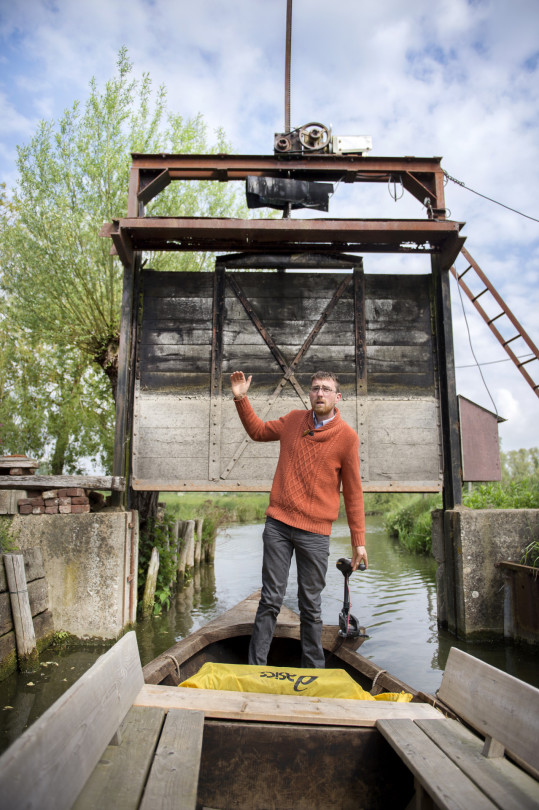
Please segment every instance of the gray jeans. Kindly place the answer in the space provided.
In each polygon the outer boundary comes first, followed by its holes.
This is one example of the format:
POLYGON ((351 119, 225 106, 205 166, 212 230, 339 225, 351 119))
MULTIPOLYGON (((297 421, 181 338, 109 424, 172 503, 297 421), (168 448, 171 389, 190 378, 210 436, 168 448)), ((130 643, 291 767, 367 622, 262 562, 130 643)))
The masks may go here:
POLYGON ((321 607, 321 594, 325 584, 329 553, 329 536, 297 529, 275 519, 267 517, 263 537, 264 548, 262 574, 262 589, 249 649, 249 664, 265 665, 279 612, 285 595, 292 556, 295 551, 296 557, 300 619, 300 633, 302 654, 301 667, 324 668, 325 662, 321 639, 322 628, 321 607))

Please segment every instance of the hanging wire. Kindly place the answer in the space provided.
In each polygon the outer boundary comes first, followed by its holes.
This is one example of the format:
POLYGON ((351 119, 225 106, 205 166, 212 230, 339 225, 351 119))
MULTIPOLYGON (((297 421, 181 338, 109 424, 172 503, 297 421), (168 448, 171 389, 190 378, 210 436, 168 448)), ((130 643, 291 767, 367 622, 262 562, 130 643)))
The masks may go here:
MULTIPOLYGON (((496 364, 509 362, 513 362, 511 358, 504 358, 499 360, 493 361, 485 361, 479 364, 481 366, 491 365, 496 364)), ((536 355, 532 353, 516 357, 519 360, 524 360, 532 358, 536 355)), ((475 363, 473 364, 455 366, 455 368, 460 369, 469 368, 473 368, 477 365, 475 363)))
POLYGON ((404 194, 404 187, 400 175, 395 179, 394 175, 389 175, 388 180, 388 190, 391 197, 396 202, 402 198, 404 194), (397 195, 397 180, 400 188, 400 194, 397 195), (393 185, 393 191, 391 186, 393 185))
POLYGON ((494 408, 494 411, 497 417, 499 416, 497 407, 484 377, 481 367, 481 365, 478 361, 473 347, 469 325, 464 305, 461 288, 457 278, 457 287, 467 331, 469 344, 470 346, 471 352, 475 362, 475 366, 478 368, 481 378, 494 408))
POLYGON ((539 219, 524 213, 516 209, 506 205, 473 189, 469 188, 464 182, 457 179, 448 174, 444 169, 443 173, 447 179, 455 183, 469 191, 508 210, 518 214, 526 218, 539 223, 539 219))

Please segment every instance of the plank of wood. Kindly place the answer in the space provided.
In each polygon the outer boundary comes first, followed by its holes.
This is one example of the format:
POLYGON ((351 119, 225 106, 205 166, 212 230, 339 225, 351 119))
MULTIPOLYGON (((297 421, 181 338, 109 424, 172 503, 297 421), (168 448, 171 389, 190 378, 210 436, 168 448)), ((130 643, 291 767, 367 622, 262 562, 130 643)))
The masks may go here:
POLYGON ((204 723, 204 711, 194 711, 169 710, 151 769, 140 810, 195 810, 196 803, 204 723))
POLYGON ((185 688, 146 684, 135 698, 134 705, 155 706, 205 711, 207 718, 236 719, 264 722, 279 722, 324 725, 371 727, 381 718, 431 718, 440 716, 439 712, 428 704, 412 703, 399 703, 304 697, 289 695, 275 695, 185 688))
POLYGON ((0 758, 0 793, 4 807, 23 807, 29 810, 69 810, 143 684, 142 671, 135 632, 127 634, 108 651, 29 728, 0 758))
POLYGON ((32 618, 32 613, 25 571, 23 554, 4 554, 3 557, 7 581, 9 587, 10 601, 17 646, 17 653, 19 658, 28 656, 36 651, 36 641, 32 618))
POLYGON ((136 810, 139 805, 153 759, 155 750, 166 714, 163 709, 131 707, 122 725, 121 743, 117 745, 108 745, 74 805, 72 810, 95 810, 95 808, 110 806, 113 798, 115 810, 136 810))
POLYGON ((375 725, 434 801, 438 807, 448 810, 492 810, 497 806, 484 795, 475 784, 464 775, 457 765, 448 758, 411 719, 380 719, 375 725))
POLYGON ((438 697, 481 734, 499 741, 510 755, 532 769, 535 776, 539 773, 539 689, 532 686, 452 646, 448 659, 438 697))
POLYGON ((450 720, 443 722, 436 720, 418 720, 417 725, 477 786, 503 810, 536 810, 539 806, 539 783, 532 777, 504 758, 488 759, 482 755, 482 741, 456 721, 450 720))
POLYGON ((33 475, 29 476, 9 476, 9 489, 37 489, 41 490, 74 487, 80 487, 88 489, 123 491, 125 488, 125 478, 116 476, 78 476, 33 475))

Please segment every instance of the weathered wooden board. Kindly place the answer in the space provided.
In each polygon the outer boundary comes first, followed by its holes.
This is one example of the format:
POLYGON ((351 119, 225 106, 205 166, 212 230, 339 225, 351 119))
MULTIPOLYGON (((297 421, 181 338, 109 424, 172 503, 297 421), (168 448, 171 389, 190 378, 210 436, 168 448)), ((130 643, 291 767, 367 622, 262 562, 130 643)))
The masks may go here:
POLYGON ((481 734, 499 742, 509 754, 530 768, 535 775, 539 775, 539 689, 532 686, 452 646, 448 659, 438 697, 481 734))
POLYGON ((30 475, 26 476, 9 476, 9 487, 17 489, 34 489, 43 490, 61 488, 78 487, 89 489, 123 491, 125 488, 125 478, 118 476, 61 476, 30 475))
POLYGON ((294 373, 306 401, 312 372, 324 367, 340 374, 342 395, 341 414, 360 434, 364 485, 416 489, 423 484, 430 492, 441 483, 441 453, 435 380, 435 356, 431 323, 430 276, 364 276, 364 292, 357 297, 352 274, 334 273, 317 274, 261 272, 225 273, 222 297, 214 297, 215 274, 144 272, 143 279, 142 326, 138 348, 133 447, 133 487, 158 488, 214 488, 270 487, 279 447, 247 442, 230 396, 229 374, 238 367, 253 375, 252 400, 258 414, 266 420, 304 406, 290 381, 274 396, 285 374, 276 353, 288 363, 304 352, 294 373), (358 321, 365 324, 365 376, 358 388, 360 351, 355 325, 358 321), (362 399, 356 403, 356 395, 361 389, 362 399), (213 308, 222 306, 217 318, 213 308), (214 340, 220 345, 215 355, 214 340))
POLYGON ((179 708, 205 712, 207 718, 235 719, 245 721, 298 723, 302 724, 373 727, 380 718, 398 718, 417 719, 440 718, 440 713, 430 705, 417 703, 394 703, 386 701, 369 701, 321 698, 297 697, 293 695, 277 695, 185 688, 146 684, 134 700, 135 705, 160 707, 168 709, 179 708))
POLYGON ((458 766, 447 757, 443 753, 411 720, 402 719, 380 719, 376 726, 435 802, 435 806, 447 810, 495 810, 498 806, 488 799, 471 781, 464 777, 458 766))
POLYGON ((435 720, 418 720, 417 725, 483 792, 504 810, 536 810, 539 805, 539 782, 524 772, 504 757, 487 759, 482 753, 483 741, 465 728, 460 722, 453 720, 442 722, 435 720))
POLYGON ((29 728, 0 758, 0 796, 5 807, 47 810, 69 810, 115 731, 129 709, 143 682, 142 672, 135 633, 130 632, 108 651, 29 728))
POLYGON ((24 559, 21 553, 10 553, 3 556, 10 597, 14 631, 16 636, 18 657, 25 656, 35 653, 36 647, 36 639, 32 619, 32 615, 25 572, 24 559))
POLYGON ((158 808, 165 810, 196 810, 198 782, 204 725, 204 713, 173 709, 168 712, 141 805, 139 810, 154 810, 158 808))
POLYGON ((72 810, 95 810, 95 808, 107 808, 113 804, 115 810, 132 810, 138 808, 151 765, 165 716, 164 709, 152 709, 137 707, 131 707, 121 727, 118 744, 108 745, 74 805, 72 810))

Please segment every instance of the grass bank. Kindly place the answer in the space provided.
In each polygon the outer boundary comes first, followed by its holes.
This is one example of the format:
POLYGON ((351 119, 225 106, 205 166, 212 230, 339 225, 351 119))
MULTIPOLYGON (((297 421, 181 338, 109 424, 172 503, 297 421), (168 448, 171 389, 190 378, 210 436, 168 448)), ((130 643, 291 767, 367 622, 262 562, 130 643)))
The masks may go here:
MULTIPOLYGON (((432 526, 431 511, 442 506, 441 496, 419 496, 408 496, 408 500, 387 513, 385 520, 385 529, 410 551, 417 553, 432 554, 432 526)), ((488 483, 475 486, 463 494, 463 505, 473 509, 539 509, 539 476, 532 476, 522 479, 488 483)), ((537 549, 538 543, 533 543, 533 548, 537 549)), ((534 552, 530 547, 530 555, 534 552)))

